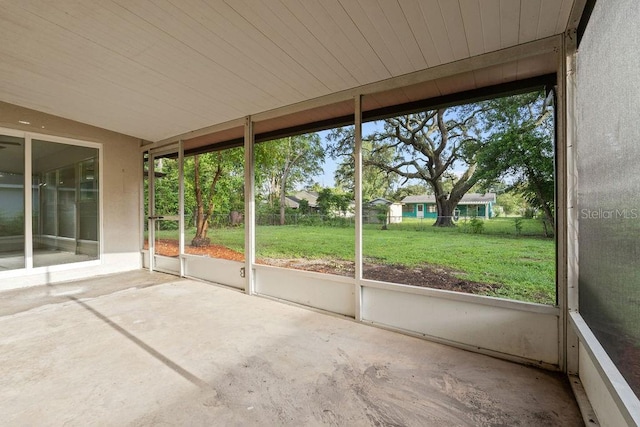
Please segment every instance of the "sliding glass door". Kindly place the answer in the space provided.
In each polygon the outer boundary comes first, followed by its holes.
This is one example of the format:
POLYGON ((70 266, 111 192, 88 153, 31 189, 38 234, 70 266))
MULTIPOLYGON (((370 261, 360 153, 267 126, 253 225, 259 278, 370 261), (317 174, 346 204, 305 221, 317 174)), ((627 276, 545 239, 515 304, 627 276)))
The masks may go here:
POLYGON ((38 267, 97 259, 99 255, 99 222, 98 203, 99 199, 98 176, 98 148, 78 146, 34 139, 32 143, 33 249, 33 266, 38 267))
POLYGON ((34 268, 94 260, 98 259, 100 254, 99 211, 99 147, 94 144, 83 144, 57 138, 50 138, 12 131, 0 131, 0 271, 34 268))
POLYGON ((25 199, 24 195, 25 183, 24 175, 25 171, 25 142, 24 138, 6 135, 0 135, 0 271, 11 270, 25 268, 25 199))

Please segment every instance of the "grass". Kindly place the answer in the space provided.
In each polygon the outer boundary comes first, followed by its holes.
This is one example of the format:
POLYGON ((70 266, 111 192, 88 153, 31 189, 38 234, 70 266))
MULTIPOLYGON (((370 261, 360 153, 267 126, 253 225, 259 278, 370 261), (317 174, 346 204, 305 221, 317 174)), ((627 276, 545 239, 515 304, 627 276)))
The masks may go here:
MULTIPOLYGON (((502 284, 491 296, 547 304, 555 304, 556 298, 555 273, 555 241, 544 237, 540 220, 523 219, 521 235, 516 235, 514 218, 497 218, 483 222, 484 230, 482 234, 473 234, 461 220, 455 228, 437 228, 431 226, 433 220, 412 220, 390 225, 389 230, 381 230, 381 225, 364 225, 363 230, 363 254, 366 259, 382 264, 401 264, 407 266, 417 266, 425 263, 451 270, 461 279, 478 282, 502 284)), ((256 230, 256 257, 285 258, 323 258, 353 260, 355 256, 354 227, 292 226, 258 226, 256 230)), ((244 253, 244 227, 211 229, 209 233, 212 243, 220 244, 244 253)), ((162 231, 159 236, 167 238, 178 233, 162 231)), ((190 240, 194 233, 187 232, 186 242, 190 240)))

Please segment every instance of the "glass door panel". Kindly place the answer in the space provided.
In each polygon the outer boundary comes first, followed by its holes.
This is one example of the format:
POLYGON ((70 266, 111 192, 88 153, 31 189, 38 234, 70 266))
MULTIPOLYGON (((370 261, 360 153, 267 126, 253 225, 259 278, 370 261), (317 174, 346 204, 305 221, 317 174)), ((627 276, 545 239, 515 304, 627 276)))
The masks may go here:
POLYGON ((0 135, 0 271, 25 268, 24 189, 24 139, 22 138, 0 135))

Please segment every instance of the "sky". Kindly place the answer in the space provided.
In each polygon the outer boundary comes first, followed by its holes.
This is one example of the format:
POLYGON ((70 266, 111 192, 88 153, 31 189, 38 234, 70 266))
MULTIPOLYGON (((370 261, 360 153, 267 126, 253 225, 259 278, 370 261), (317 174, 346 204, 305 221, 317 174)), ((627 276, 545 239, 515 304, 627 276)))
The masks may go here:
MULTIPOLYGON (((321 173, 312 178, 323 187, 335 187, 334 176, 335 171, 337 168, 337 161, 326 155, 322 174, 321 173)), ((374 122, 363 123, 362 130, 364 136, 369 135, 377 129, 381 129, 383 125, 383 121, 376 121, 374 122)), ((318 132, 318 133, 322 139, 323 146, 327 144, 327 140, 326 138, 330 131, 331 130, 326 130, 318 132)))

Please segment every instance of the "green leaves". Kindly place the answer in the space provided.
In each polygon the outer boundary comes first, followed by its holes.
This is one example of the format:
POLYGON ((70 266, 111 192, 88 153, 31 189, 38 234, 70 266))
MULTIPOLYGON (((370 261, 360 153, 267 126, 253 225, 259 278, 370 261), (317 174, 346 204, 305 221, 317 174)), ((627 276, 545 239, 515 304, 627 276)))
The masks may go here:
POLYGON ((477 155, 479 179, 486 183, 505 178, 511 180, 511 187, 521 193, 530 205, 543 213, 550 230, 554 222, 555 170, 554 165, 554 139, 553 108, 545 104, 544 92, 534 92, 525 94, 491 100, 485 103, 489 108, 485 114, 486 121, 485 130, 489 135, 484 145, 477 155))

